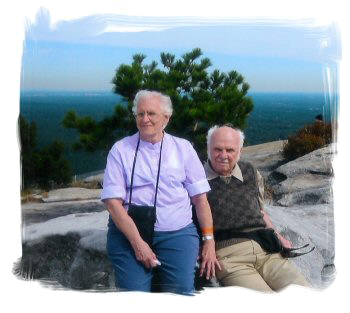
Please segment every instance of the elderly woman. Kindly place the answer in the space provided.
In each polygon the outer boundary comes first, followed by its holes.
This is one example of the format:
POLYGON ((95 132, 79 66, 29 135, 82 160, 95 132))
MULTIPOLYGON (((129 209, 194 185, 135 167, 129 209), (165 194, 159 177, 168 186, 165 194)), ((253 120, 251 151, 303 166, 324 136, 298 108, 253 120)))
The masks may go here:
POLYGON ((215 265, 220 269, 215 254, 215 244, 213 238, 212 217, 205 193, 210 190, 203 167, 192 145, 186 140, 169 135, 164 130, 172 114, 172 105, 169 97, 154 91, 141 90, 137 93, 134 100, 133 112, 135 116, 138 132, 115 143, 108 155, 101 198, 105 202, 110 215, 108 226, 107 244, 108 256, 114 267, 117 287, 124 290, 150 291, 154 266, 159 272, 160 282, 162 291, 188 294, 194 292, 194 279, 196 262, 199 251, 199 236, 193 223, 191 201, 194 205, 202 232, 203 246, 201 254, 202 259, 200 273, 208 278, 215 276, 215 265), (151 239, 143 233, 143 228, 150 220, 138 222, 138 215, 147 216, 155 208, 151 239))

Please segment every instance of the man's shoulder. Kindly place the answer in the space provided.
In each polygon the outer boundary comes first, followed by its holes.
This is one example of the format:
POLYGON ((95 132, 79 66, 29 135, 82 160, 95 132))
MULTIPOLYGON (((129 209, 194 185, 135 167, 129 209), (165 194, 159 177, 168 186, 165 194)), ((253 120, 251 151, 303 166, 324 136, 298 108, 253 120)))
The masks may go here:
POLYGON ((254 165, 250 162, 246 161, 240 161, 242 160, 238 161, 238 164, 240 168, 249 168, 256 169, 254 165))
POLYGON ((256 176, 258 172, 258 170, 254 164, 250 162, 246 161, 238 161, 239 168, 240 168, 242 172, 247 172, 251 171, 255 173, 256 176))

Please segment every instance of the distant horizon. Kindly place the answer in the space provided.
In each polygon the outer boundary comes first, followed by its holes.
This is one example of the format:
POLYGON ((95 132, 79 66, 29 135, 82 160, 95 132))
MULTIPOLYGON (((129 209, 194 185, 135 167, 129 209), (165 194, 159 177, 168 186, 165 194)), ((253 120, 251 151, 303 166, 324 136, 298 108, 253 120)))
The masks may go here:
MULTIPOLYGON (((75 129, 65 128, 62 124, 64 117, 69 110, 74 110, 78 116, 91 116, 95 121, 99 121, 114 114, 117 103, 127 104, 120 95, 107 91, 96 92, 66 91, 62 92, 36 91, 29 91, 29 93, 22 92, 19 103, 20 110, 19 114, 29 122, 35 122, 37 129, 37 147, 42 148, 57 140, 64 142, 66 148, 65 155, 74 165, 74 172, 78 174, 93 171, 104 166, 105 157, 100 151, 90 154, 83 151, 73 151, 71 146, 79 137, 75 129)), ((327 97, 322 93, 260 92, 253 92, 247 95, 253 99, 254 108, 247 118, 244 129, 246 145, 253 145, 276 140, 285 139, 305 124, 312 123, 317 115, 321 113, 326 121, 333 118, 332 101, 327 101, 327 97)))

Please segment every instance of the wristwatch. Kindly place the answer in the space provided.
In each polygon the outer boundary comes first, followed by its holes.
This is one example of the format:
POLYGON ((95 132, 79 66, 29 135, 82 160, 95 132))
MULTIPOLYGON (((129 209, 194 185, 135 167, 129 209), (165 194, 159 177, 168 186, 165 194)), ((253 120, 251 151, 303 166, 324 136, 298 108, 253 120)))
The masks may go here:
POLYGON ((202 238, 203 241, 210 240, 214 239, 213 235, 203 235, 202 238))

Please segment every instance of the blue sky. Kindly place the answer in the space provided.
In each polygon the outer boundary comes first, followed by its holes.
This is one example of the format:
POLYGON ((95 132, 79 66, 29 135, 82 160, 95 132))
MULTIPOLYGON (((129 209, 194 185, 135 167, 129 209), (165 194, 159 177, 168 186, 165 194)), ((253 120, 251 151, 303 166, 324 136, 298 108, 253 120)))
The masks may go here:
POLYGON ((201 18, 130 17, 117 15, 93 15, 68 21, 62 20, 54 24, 51 23, 49 11, 43 9, 38 12, 35 22, 27 28, 23 52, 21 89, 70 90, 112 90, 111 80, 117 67, 123 63, 130 63, 134 53, 142 53, 147 55, 146 63, 156 60, 160 64, 160 52, 171 52, 178 57, 196 47, 201 47, 204 57, 209 57, 213 65, 209 70, 218 69, 225 72, 235 69, 242 74, 251 87, 250 91, 276 91, 323 92, 325 87, 325 68, 329 68, 333 78, 337 76, 338 63, 341 57, 341 52, 339 35, 335 24, 313 25, 311 20, 280 21, 264 20, 207 19, 201 18))

